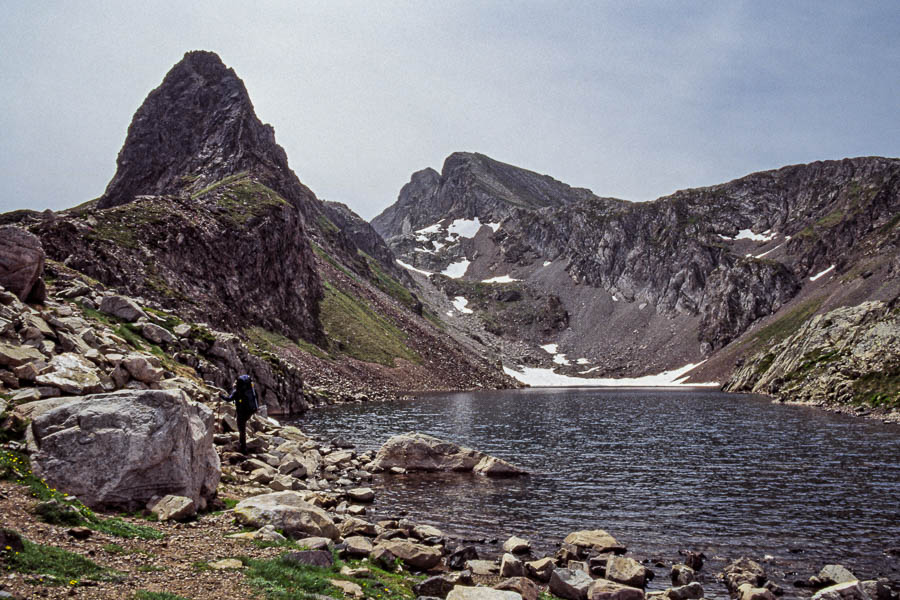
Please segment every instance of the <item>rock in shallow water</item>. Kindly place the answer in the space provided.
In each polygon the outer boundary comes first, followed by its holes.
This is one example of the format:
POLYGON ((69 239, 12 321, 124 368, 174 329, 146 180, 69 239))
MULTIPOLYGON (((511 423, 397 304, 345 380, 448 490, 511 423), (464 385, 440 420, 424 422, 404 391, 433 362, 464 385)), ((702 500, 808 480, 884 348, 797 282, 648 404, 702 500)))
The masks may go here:
POLYGON ((517 475, 526 474, 524 471, 504 461, 469 448, 431 436, 418 433, 410 433, 391 437, 380 449, 371 465, 374 470, 402 469, 406 471, 476 471, 485 475, 517 475))

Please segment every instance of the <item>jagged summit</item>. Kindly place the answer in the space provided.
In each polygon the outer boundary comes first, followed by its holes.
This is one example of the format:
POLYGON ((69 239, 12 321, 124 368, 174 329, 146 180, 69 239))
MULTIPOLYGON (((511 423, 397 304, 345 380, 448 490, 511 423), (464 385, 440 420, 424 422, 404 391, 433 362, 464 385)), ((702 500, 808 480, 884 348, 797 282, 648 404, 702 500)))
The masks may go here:
POLYGON ((372 225, 385 238, 411 232, 447 217, 470 218, 477 216, 501 220, 517 209, 536 209, 562 206, 596 197, 590 190, 572 187, 551 177, 498 161, 480 153, 456 152, 446 157, 440 174, 431 167, 415 172, 408 183, 401 189, 397 202, 372 220, 372 225))
POLYGON ((117 159, 117 171, 98 203, 100 209, 132 202, 136 196, 193 192, 231 175, 246 172, 291 200, 298 201, 300 196, 312 196, 291 171, 284 150, 276 143, 273 128, 258 119, 243 82, 214 52, 190 51, 168 72, 160 86, 152 91, 135 114, 117 159))

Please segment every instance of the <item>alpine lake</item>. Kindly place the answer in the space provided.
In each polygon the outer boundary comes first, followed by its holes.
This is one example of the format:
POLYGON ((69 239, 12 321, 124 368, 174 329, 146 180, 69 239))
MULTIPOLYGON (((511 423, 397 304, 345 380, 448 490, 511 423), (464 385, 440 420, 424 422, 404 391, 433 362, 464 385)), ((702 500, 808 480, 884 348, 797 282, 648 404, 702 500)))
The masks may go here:
POLYGON ((377 450, 390 436, 408 432, 426 433, 503 458, 530 471, 529 477, 491 478, 470 474, 422 473, 376 475, 372 483, 378 497, 367 518, 407 518, 437 527, 460 543, 474 543, 485 556, 499 556, 501 543, 513 535, 531 540, 534 556, 552 555, 566 534, 581 529, 605 529, 656 573, 649 589, 664 589, 669 582, 667 565, 680 562, 679 551, 700 551, 708 558, 701 577, 708 598, 727 597, 724 586, 714 583, 714 576, 728 561, 746 555, 762 564, 770 578, 784 586, 787 596, 810 595, 791 584, 817 574, 825 564, 842 564, 863 580, 882 576, 900 580, 900 426, 801 406, 782 405, 760 396, 729 394, 704 388, 535 388, 523 390, 418 395, 414 400, 385 403, 357 403, 316 408, 295 422, 305 432, 325 441, 338 437, 354 443, 358 451, 377 450))

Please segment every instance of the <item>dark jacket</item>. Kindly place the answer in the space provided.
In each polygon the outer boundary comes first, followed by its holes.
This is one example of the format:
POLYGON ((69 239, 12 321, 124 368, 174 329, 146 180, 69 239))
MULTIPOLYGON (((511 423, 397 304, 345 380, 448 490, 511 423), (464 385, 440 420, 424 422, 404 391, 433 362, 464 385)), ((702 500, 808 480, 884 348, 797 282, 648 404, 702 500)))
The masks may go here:
POLYGON ((237 417, 242 420, 248 420, 258 409, 258 399, 254 388, 249 376, 243 375, 238 378, 235 386, 228 397, 222 396, 224 400, 235 403, 237 417))

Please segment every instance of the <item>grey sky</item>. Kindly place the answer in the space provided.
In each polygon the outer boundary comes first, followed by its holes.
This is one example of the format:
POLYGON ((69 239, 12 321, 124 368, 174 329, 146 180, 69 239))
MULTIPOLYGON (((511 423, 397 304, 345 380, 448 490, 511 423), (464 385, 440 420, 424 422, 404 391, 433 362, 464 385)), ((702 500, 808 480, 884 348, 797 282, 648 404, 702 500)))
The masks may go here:
POLYGON ((322 199, 342 201, 368 219, 391 203, 412 172, 431 165, 439 170, 446 155, 459 150, 479 152, 609 196, 645 201, 684 188, 720 183, 757 170, 845 156, 900 155, 900 1, 574 2, 447 1, 373 2, 39 2, 5 0, 0 33, 0 210, 67 208, 100 195, 111 177, 133 112, 187 49, 214 50, 244 80, 260 119, 272 124, 295 172, 322 199))

